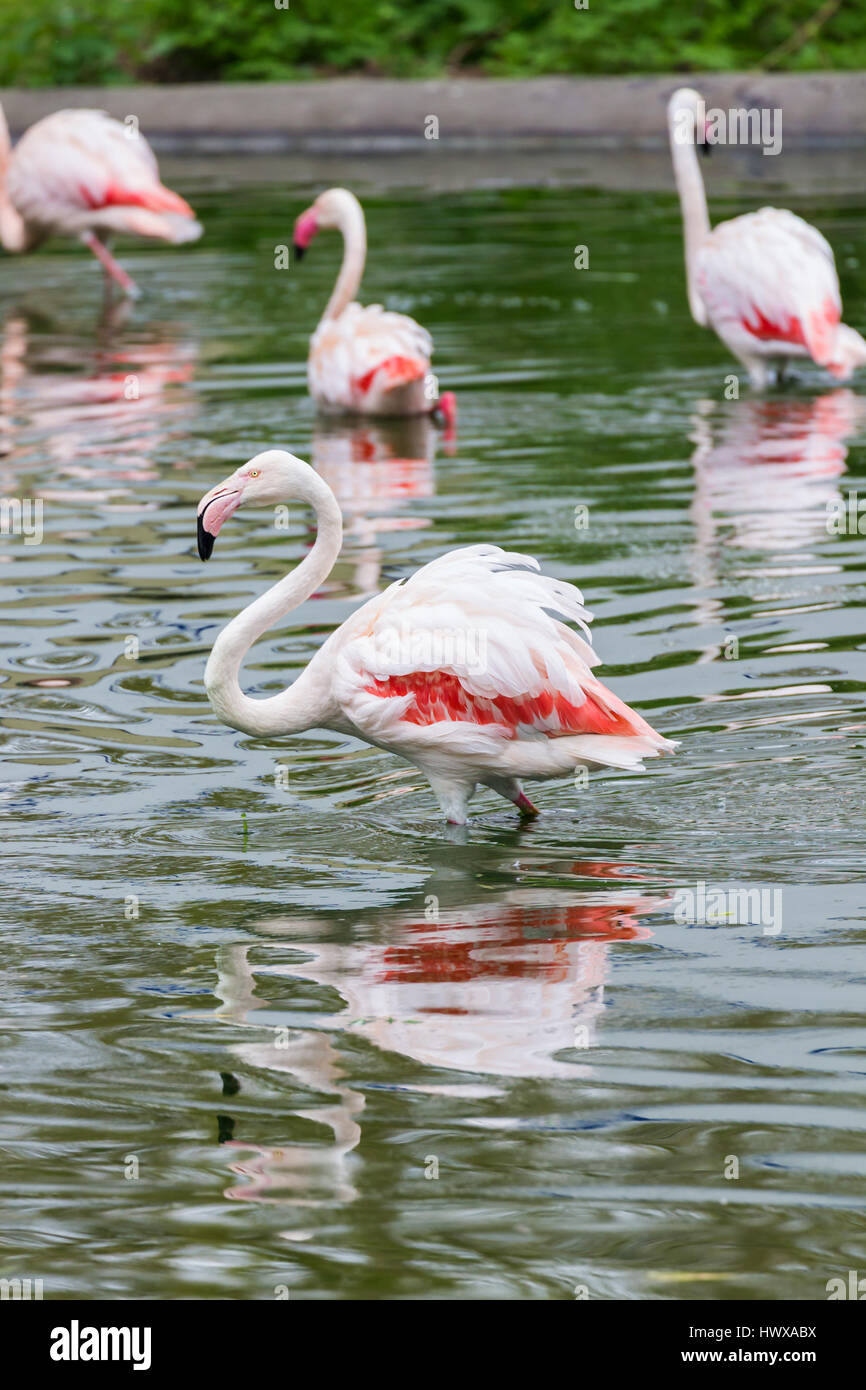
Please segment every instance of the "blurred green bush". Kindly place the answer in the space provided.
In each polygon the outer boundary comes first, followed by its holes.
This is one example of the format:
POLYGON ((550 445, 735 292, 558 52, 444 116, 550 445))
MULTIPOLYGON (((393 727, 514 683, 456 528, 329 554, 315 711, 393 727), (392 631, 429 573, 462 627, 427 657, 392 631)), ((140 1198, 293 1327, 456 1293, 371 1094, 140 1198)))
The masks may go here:
POLYGON ((575 0, 370 0, 355 5, 339 0, 261 0, 54 0, 0 0, 0 86, 37 86, 162 81, 265 80, 348 73, 425 77, 464 71, 513 76, 553 73, 637 73, 762 68, 793 70, 866 67, 866 4, 861 0, 700 0, 687 6, 679 0, 587 0, 588 9, 575 8, 575 0))

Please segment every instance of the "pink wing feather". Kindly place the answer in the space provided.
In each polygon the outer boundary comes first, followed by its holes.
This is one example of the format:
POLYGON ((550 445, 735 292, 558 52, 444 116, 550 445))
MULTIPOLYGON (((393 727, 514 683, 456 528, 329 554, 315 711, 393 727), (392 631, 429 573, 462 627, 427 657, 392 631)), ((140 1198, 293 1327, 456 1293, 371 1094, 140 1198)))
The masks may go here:
POLYGON ((377 741, 409 743, 422 737, 427 746, 440 735, 461 752, 489 751, 491 741, 562 738, 584 733, 647 739, 659 747, 669 746, 643 719, 603 686, 590 669, 600 663, 588 640, 590 618, 578 588, 540 573, 534 559, 485 544, 449 552, 370 602, 348 624, 337 652, 335 694, 346 715, 357 728, 377 741), (585 636, 567 625, 573 621, 585 636))
POLYGON ((322 321, 311 339, 308 372, 310 390, 315 399, 349 411, 363 409, 366 398, 374 385, 379 391, 423 380, 429 370, 432 345, 430 334, 409 316, 384 310, 380 305, 363 306, 352 302, 337 318, 322 321))
MULTIPOLYGON (((164 236, 174 241, 178 226, 175 218, 196 226, 191 208, 183 199, 161 183, 155 156, 141 133, 132 134, 102 111, 77 109, 58 111, 34 124, 14 147, 7 178, 8 193, 25 222, 56 230, 86 227, 89 214, 129 208, 128 229, 143 235, 164 236)), ((116 214, 116 229, 123 229, 122 215, 116 214)), ((187 231, 177 239, 190 239, 187 231)))
POLYGON ((711 322, 720 336, 744 353, 767 354, 793 348, 822 365, 832 362, 841 315, 841 297, 832 249, 821 233, 791 212, 767 208, 718 225, 708 236, 697 257, 697 284, 711 322))

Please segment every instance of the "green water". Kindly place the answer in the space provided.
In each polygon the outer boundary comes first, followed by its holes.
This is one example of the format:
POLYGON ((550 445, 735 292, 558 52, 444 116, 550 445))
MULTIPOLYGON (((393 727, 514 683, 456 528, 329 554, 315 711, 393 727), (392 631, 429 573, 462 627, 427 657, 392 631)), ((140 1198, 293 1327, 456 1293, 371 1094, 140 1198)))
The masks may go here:
MULTIPOLYGON (((572 1298, 580 1285, 596 1298, 817 1299, 831 1276, 866 1267, 866 1032, 863 1025, 864 538, 827 532, 827 504, 863 482, 866 405, 812 369, 783 394, 725 400, 724 378, 737 367, 687 316, 676 205, 668 193, 509 186, 506 164, 495 185, 425 194, 365 171, 370 255, 363 297, 412 313, 434 333, 439 381, 459 394, 460 430, 454 448, 425 426, 320 425, 305 392, 305 346, 335 274, 337 246, 322 236, 301 268, 275 270, 275 252, 323 176, 310 165, 307 183, 243 181, 219 164, 174 180, 195 202, 208 234, 192 249, 119 248, 145 293, 126 322, 100 323, 98 270, 79 250, 55 245, 27 260, 2 262, 0 448, 6 496, 43 499, 44 542, 2 541, 3 1040, 0 1103, 0 1276, 43 1278, 45 1298, 572 1298), (241 461, 266 446, 284 446, 317 464, 340 496, 348 525, 344 552, 326 587, 250 654, 247 688, 279 690, 368 593, 453 546, 484 540, 527 552, 586 592, 605 680, 681 748, 642 776, 614 774, 535 788, 542 817, 526 827, 492 794, 476 798, 469 827, 447 831, 421 775, 392 756, 325 732, 272 745, 220 727, 203 697, 202 668, 218 626, 305 554, 310 518, 293 508, 287 533, 254 513, 231 521, 206 569, 194 553, 196 500, 241 461), (677 891, 705 885, 778 891, 777 931, 758 919, 702 925, 677 920, 677 891), (589 270, 573 269, 577 244, 589 247, 589 270)), ((821 225, 836 247, 850 321, 862 329, 866 283, 863 199, 787 189, 783 199, 821 225)), ((718 218, 756 205, 762 190, 730 183, 712 211, 718 218)))

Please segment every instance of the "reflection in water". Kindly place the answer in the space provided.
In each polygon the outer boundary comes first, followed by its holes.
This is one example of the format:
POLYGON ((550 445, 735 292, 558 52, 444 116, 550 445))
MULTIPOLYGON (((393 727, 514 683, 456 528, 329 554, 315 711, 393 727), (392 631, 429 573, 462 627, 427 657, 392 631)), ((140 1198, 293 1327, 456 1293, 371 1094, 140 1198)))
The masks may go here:
POLYGON ((700 554, 709 559, 719 542, 767 553, 790 551, 826 538, 827 503, 837 497, 836 479, 846 470, 847 441, 866 419, 866 403, 851 390, 840 389, 813 399, 754 399, 726 402, 698 401, 693 419, 694 464, 696 484, 691 510, 700 554))
MULTIPOLYGON (((362 1138, 358 1120, 365 1096, 341 1079, 342 1060, 333 1035, 351 1034, 418 1065, 447 1070, 454 1078, 444 1084, 411 1084, 403 1089, 470 1096, 496 1094, 496 1086, 478 1085, 474 1078, 582 1078, 591 1074, 590 1067, 558 1055, 568 1050, 581 1053, 595 1045, 598 1019, 603 1009, 610 942, 650 938, 652 933, 637 920, 668 902, 624 885, 596 890, 510 889, 494 901, 447 904, 467 891, 465 880, 445 879, 439 892, 428 892, 416 911, 389 915, 377 940, 365 941, 363 928, 354 928, 351 942, 320 942, 321 923, 286 917, 260 923, 263 934, 279 937, 305 956, 303 964, 250 964, 248 945, 236 945, 219 951, 218 1017, 255 1028, 254 1010, 269 1007, 256 997, 254 977, 288 977, 330 989, 345 1004, 335 1023, 332 1013, 303 1016, 310 1026, 282 1029, 284 1035, 233 1049, 245 1065, 290 1073, 296 1083, 335 1098, 326 1106, 294 1113, 329 1126, 333 1137, 326 1145, 298 1144, 266 1149, 234 1139, 231 1146, 255 1153, 256 1159, 232 1166, 247 1181, 227 1194, 236 1198, 302 1201, 295 1190, 322 1192, 321 1200, 345 1200, 355 1195, 345 1162, 362 1138)), ((581 878, 637 877, 637 871, 604 862, 576 863, 572 871, 581 878)), ((268 1008, 269 1023, 279 1031, 279 1018, 268 1008)))
MULTIPOLYGON (((846 470, 847 442, 866 418, 866 402, 846 388, 811 399, 761 398, 724 402, 701 400, 696 403, 692 431, 695 486, 690 511, 695 538, 691 564, 696 594, 695 612, 699 626, 725 624, 724 604, 717 594, 724 546, 757 553, 762 559, 740 575, 779 575, 778 557, 785 557, 787 573, 814 571, 814 557, 808 548, 827 540, 828 506, 838 498, 838 479, 846 470)), ((713 643, 703 648, 696 661, 704 665, 719 658, 719 645, 713 643)), ((822 560, 824 570, 835 567, 822 560)))
MULTIPOLYGON (((0 454, 18 473, 33 466, 50 467, 52 480, 62 478, 140 481, 157 477, 152 461, 155 450, 174 432, 183 432, 196 408, 193 393, 171 389, 191 383, 196 369, 197 344, 173 337, 167 327, 165 339, 122 346, 112 343, 116 324, 109 325, 98 344, 84 352, 80 343, 67 345, 52 323, 17 310, 5 319, 0 346, 0 454)), ((56 498, 64 494, 42 488, 41 496, 56 498)))
POLYGON ((345 539, 342 559, 355 562, 355 584, 362 594, 380 590, 383 550, 376 539, 385 532, 427 528, 430 520, 412 513, 407 509, 394 513, 410 503, 435 495, 434 460, 439 433, 427 415, 386 421, 341 421, 318 418, 313 435, 312 464, 331 486, 343 510, 345 539))

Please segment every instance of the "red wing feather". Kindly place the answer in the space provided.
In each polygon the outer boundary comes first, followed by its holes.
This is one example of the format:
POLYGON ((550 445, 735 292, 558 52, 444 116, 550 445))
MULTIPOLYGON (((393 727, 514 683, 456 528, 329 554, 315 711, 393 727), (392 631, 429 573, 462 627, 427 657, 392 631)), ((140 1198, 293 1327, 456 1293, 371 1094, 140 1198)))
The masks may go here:
POLYGON ((419 725, 458 721, 473 722, 481 725, 496 724, 509 728, 515 737, 520 726, 533 728, 552 737, 579 734, 597 734, 631 736, 651 732, 645 721, 594 678, 582 704, 576 705, 559 692, 547 689, 535 696, 511 697, 500 695, 490 698, 480 697, 467 691, 454 674, 439 671, 415 673, 376 680, 364 687, 368 693, 385 698, 412 695, 413 702, 402 717, 407 722, 419 725))

